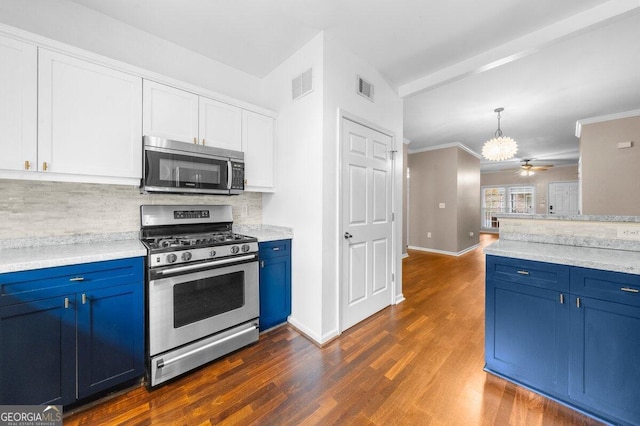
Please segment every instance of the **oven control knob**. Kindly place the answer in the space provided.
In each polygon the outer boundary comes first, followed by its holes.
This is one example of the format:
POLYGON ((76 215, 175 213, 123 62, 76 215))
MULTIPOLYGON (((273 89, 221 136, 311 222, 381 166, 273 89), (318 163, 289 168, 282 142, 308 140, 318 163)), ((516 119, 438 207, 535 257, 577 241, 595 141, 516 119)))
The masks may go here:
POLYGON ((184 252, 181 257, 183 261, 188 261, 192 258, 192 254, 189 252, 184 252))
POLYGON ((250 246, 246 244, 245 244, 243 245, 242 246, 242 252, 246 252, 245 253, 249 251, 250 250, 250 246))
POLYGON ((237 254, 239 252, 240 248, 237 246, 233 246, 231 247, 231 251, 233 254, 237 254))
POLYGON ((216 251, 215 250, 211 250, 209 253, 210 258, 211 257, 215 257, 216 253, 216 251))
POLYGON ((177 258, 176 254, 172 253, 167 255, 166 259, 168 263, 174 263, 177 259, 177 258))

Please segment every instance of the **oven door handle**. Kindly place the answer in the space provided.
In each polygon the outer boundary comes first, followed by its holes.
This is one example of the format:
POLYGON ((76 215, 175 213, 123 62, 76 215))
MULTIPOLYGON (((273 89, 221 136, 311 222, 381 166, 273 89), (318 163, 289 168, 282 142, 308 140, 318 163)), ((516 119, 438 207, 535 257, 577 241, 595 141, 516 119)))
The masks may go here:
POLYGON ((223 259, 209 262, 182 266, 160 271, 156 271, 158 275, 167 275, 189 271, 206 267, 214 267, 223 265, 233 263, 252 260, 257 260, 257 254, 250 254, 252 255, 247 255, 223 259))
POLYGON ((185 358, 189 357, 197 353, 223 343, 227 341, 235 338, 258 329, 258 326, 254 324, 249 328, 207 344, 204 346, 194 349, 190 351, 167 360, 166 361, 162 358, 156 361, 156 366, 158 369, 166 367, 185 358))

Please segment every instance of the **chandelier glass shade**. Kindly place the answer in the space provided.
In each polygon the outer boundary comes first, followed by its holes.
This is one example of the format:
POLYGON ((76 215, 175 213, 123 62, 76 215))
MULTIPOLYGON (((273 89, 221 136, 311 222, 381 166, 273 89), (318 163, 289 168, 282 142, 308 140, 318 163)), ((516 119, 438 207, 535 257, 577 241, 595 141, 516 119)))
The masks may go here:
POLYGON ((498 123, 498 127, 493 138, 484 143, 482 150, 482 156, 491 161, 503 161, 514 157, 518 149, 517 144, 512 138, 503 136, 502 131, 500 128, 500 114, 505 108, 498 108, 493 111, 497 113, 498 123))

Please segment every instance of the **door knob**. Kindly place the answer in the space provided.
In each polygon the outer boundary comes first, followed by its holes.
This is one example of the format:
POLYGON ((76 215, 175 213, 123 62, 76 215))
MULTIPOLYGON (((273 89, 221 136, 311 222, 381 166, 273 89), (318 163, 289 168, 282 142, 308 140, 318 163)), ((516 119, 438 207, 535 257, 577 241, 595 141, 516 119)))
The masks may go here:
POLYGON ((352 238, 352 234, 351 234, 347 232, 345 232, 344 237, 345 239, 349 239, 352 238))

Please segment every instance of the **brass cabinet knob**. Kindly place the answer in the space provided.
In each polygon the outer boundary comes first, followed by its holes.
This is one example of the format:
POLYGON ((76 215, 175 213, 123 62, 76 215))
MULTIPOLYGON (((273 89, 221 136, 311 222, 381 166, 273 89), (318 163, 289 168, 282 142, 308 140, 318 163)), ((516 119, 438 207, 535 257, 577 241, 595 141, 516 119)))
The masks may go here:
POLYGON ((28 170, 30 169, 30 163, 27 159, 24 164, 25 169, 28 170))
POLYGON ((198 143, 197 139, 195 136, 193 139, 193 143, 196 144, 198 143))
POLYGON ((43 162, 43 171, 47 171, 48 167, 48 166, 47 162, 43 162))
POLYGON ((205 140, 203 137, 202 141, 202 145, 206 145, 205 140))

